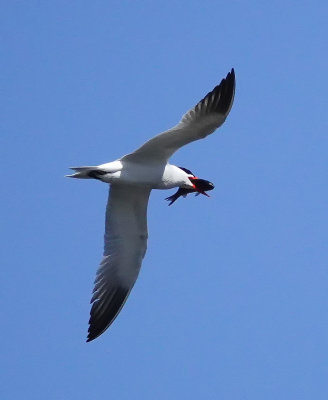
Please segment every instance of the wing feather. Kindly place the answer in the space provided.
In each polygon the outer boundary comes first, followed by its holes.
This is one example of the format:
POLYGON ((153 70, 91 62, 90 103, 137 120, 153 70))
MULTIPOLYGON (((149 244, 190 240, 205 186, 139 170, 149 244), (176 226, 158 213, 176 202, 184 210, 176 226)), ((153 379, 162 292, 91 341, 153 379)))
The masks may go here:
POLYGON ((91 301, 92 305, 90 313, 88 336, 87 341, 93 340, 104 332, 114 320, 122 308, 138 276, 143 258, 146 252, 148 235, 147 230, 147 209, 150 189, 127 185, 111 185, 106 211, 104 255, 97 272, 91 301))
POLYGON ((235 90, 235 74, 233 68, 225 78, 194 107, 184 114, 180 122, 172 128, 152 138, 134 152, 121 159, 137 160, 140 158, 146 159, 167 160, 181 147, 196 140, 203 138, 212 133, 223 124, 231 109, 233 103, 235 90))

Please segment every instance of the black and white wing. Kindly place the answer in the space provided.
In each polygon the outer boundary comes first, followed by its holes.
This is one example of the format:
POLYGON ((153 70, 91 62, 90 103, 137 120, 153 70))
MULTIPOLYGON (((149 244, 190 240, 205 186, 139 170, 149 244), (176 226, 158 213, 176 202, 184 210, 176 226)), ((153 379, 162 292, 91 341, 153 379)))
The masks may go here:
POLYGON ((134 152, 123 157, 122 160, 153 159, 167 161, 171 156, 175 152, 181 147, 191 142, 204 138, 215 131, 219 127, 223 124, 230 111, 233 103, 235 90, 235 74, 233 68, 222 81, 210 92, 193 108, 186 113, 178 124, 169 130, 158 135, 149 140, 134 152))
POLYGON ((90 313, 88 336, 87 341, 91 341, 103 333, 115 319, 123 306, 138 276, 147 247, 147 211, 150 189, 142 188, 135 186, 112 184, 110 190, 106 211, 104 256, 97 272, 93 294, 91 301, 92 305, 90 313))

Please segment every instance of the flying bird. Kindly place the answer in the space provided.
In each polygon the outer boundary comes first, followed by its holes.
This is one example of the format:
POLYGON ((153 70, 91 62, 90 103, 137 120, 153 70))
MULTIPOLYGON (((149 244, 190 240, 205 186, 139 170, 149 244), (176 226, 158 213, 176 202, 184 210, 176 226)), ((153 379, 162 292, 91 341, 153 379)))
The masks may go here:
POLYGON ((114 161, 96 166, 72 167, 73 173, 67 177, 86 179, 96 179, 111 185, 106 210, 103 258, 97 271, 92 298, 87 342, 92 341, 103 333, 117 317, 136 281, 146 252, 148 235, 147 228, 147 208, 151 189, 164 189, 179 188, 175 194, 167 198, 170 206, 181 196, 185 197, 190 193, 202 194, 208 196, 206 192, 213 189, 214 185, 208 181, 197 177, 188 169, 170 164, 169 159, 175 152, 188 143, 204 138, 213 132, 223 124, 231 109, 233 102, 235 90, 235 74, 233 68, 224 79, 193 108, 183 115, 179 123, 172 128, 150 139, 135 151, 114 161))

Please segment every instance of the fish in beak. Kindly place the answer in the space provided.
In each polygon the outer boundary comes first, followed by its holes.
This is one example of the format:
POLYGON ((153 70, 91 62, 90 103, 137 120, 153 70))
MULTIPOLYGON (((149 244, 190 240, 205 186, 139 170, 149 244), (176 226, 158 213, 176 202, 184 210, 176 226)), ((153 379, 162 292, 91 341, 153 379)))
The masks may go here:
POLYGON ((192 183, 194 187, 189 189, 183 188, 179 188, 177 192, 173 195, 165 199, 169 201, 170 201, 169 206, 173 204, 178 198, 182 196, 185 197, 190 193, 202 194, 208 197, 210 197, 206 192, 214 189, 214 184, 206 180, 195 177, 189 177, 189 178, 192 183))

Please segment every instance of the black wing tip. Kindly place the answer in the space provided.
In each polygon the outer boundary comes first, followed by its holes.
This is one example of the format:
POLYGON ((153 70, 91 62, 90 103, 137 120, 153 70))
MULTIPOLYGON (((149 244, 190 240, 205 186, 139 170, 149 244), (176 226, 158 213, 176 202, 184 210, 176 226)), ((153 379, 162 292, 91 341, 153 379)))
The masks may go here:
POLYGON ((228 114, 232 106, 234 100, 235 90, 235 72, 233 67, 229 73, 223 78, 218 86, 216 86, 212 92, 213 94, 218 96, 218 101, 216 105, 217 111, 224 114, 228 114))
POLYGON ((233 90, 234 93, 235 90, 235 80, 236 82, 235 75, 235 71, 233 67, 230 72, 227 75, 226 79, 231 86, 232 86, 233 90))
POLYGON ((226 77, 221 80, 221 83, 226 80, 227 81, 235 81, 235 71, 233 67, 232 67, 230 71, 227 73, 226 77))
POLYGON ((93 341, 95 339, 105 332, 114 321, 123 307, 130 292, 130 290, 121 287, 117 287, 110 301, 106 306, 106 310, 101 309, 103 305, 101 301, 97 300, 93 302, 90 313, 88 333, 86 341, 87 342, 93 341))
POLYGON ((216 86, 213 90, 221 88, 223 85, 228 84, 235 86, 235 71, 233 67, 232 67, 230 71, 227 74, 225 78, 221 79, 221 80, 220 84, 216 86))
POLYGON ((235 72, 234 68, 231 68, 230 73, 229 71, 225 78, 221 81, 220 85, 217 86, 220 87, 225 84, 229 86, 229 88, 234 90, 235 88, 235 72))
POLYGON ((212 111, 227 115, 231 108, 233 103, 235 92, 235 73, 234 68, 230 68, 232 69, 227 73, 226 77, 221 80, 220 84, 214 87, 214 88, 211 92, 207 93, 205 97, 195 106, 196 109, 202 107, 207 99, 209 102, 206 107, 208 112, 212 112, 212 111))

